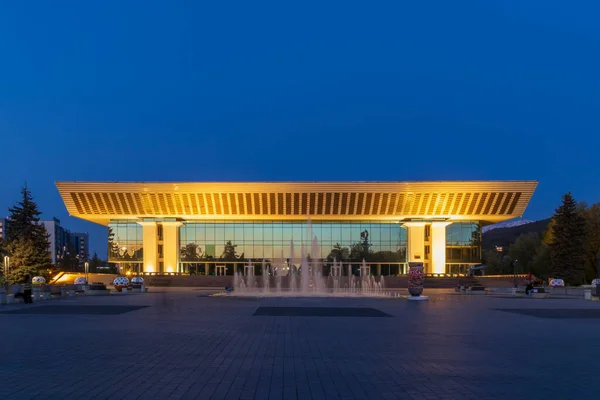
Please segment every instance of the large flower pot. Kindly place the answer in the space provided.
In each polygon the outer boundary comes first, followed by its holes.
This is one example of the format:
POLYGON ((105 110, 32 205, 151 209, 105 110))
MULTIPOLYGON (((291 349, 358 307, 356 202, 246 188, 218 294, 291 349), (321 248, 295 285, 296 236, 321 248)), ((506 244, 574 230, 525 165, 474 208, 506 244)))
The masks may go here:
POLYGON ((35 285, 42 285, 46 283, 46 279, 44 277, 40 276, 36 276, 32 278, 32 284, 35 285))
POLYGON ((86 285, 88 283, 86 278, 82 276, 80 276, 74 279, 74 284, 77 285, 86 285))
POLYGON ((409 294, 414 297, 418 297, 423 293, 424 279, 424 268, 423 263, 419 262, 410 262, 409 265, 408 288, 409 294))
POLYGON ((129 280, 127 277, 119 276, 121 277, 116 277, 113 282, 113 284, 115 288, 118 292, 121 292, 124 288, 126 291, 130 284, 129 280))

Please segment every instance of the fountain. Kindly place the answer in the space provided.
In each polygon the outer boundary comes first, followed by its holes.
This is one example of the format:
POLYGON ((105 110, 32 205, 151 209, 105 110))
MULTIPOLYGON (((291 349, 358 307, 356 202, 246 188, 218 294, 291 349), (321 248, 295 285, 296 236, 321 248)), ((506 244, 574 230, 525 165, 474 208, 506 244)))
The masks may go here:
POLYGON ((378 280, 370 274, 371 270, 364 259, 359 268, 359 276, 355 278, 351 263, 347 263, 347 279, 344 275, 344 264, 335 258, 330 268, 329 276, 323 276, 323 265, 320 259, 320 252, 318 238, 313 235, 311 222, 309 218, 305 237, 301 238, 300 255, 296 258, 294 240, 290 242, 289 256, 287 262, 282 249, 280 260, 272 260, 270 267, 264 259, 261 265, 261 278, 255 278, 255 267, 250 259, 244 267, 243 275, 236 272, 233 279, 234 291, 228 295, 237 296, 321 296, 360 296, 377 297, 390 296, 384 290, 384 279, 382 275, 378 280), (304 244, 310 242, 310 247, 304 244), (274 279, 274 285, 270 282, 274 279), (287 279, 283 278, 287 275, 287 279))

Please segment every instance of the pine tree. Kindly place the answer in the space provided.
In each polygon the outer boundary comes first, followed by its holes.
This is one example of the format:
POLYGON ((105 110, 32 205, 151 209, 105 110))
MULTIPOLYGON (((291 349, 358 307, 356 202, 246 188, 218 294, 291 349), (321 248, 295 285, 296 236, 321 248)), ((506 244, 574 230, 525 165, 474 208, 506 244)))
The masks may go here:
POLYGON ((586 225, 585 220, 577 208, 577 203, 571 194, 568 193, 563 196, 561 205, 556 209, 553 217, 552 232, 552 237, 550 247, 550 251, 552 263, 552 270, 555 278, 559 278, 564 279, 567 284, 580 284, 584 282, 585 274, 585 247, 586 225))
POLYGON ((89 262, 89 272, 93 272, 94 273, 98 272, 98 268, 101 267, 102 263, 102 262, 95 251, 92 257, 89 262))
POLYGON ((40 224, 40 217, 41 213, 38 209, 26 185, 22 190, 22 200, 18 202, 15 206, 9 209, 10 215, 8 219, 6 246, 7 253, 10 257, 11 270, 12 279, 25 275, 25 273, 41 273, 46 269, 50 267, 51 261, 51 257, 49 251, 49 246, 48 235, 44 226, 40 224), (15 266, 15 270, 11 269, 15 266))

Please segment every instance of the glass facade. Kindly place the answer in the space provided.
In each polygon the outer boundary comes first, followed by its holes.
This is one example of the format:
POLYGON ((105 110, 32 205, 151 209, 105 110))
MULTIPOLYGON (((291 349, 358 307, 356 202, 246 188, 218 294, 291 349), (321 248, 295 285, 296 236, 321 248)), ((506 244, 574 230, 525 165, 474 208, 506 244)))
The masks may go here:
POLYGON ((312 259, 331 260, 356 261, 389 262, 399 263, 406 261, 407 232, 405 228, 396 223, 362 222, 358 223, 346 222, 314 222, 310 225, 306 222, 257 221, 259 222, 189 222, 180 228, 181 261, 214 260, 222 259, 259 260, 288 259, 291 255, 291 241, 295 247, 294 256, 298 258, 303 245, 312 259), (316 236, 318 246, 314 246, 313 240, 316 236))
MULTIPOLYGON (((395 223, 372 221, 319 221, 310 223, 302 221, 186 221, 179 228, 179 255, 177 271, 185 273, 214 273, 216 264, 227 264, 227 275, 249 261, 260 263, 264 259, 267 263, 284 261, 289 262, 290 258, 299 259, 304 249, 310 260, 330 262, 335 259, 353 265, 365 261, 371 265, 380 265, 373 270, 384 275, 406 274, 408 231, 400 222, 395 223)), ((468 273, 471 265, 481 263, 481 231, 479 221, 454 222, 446 227, 446 274, 468 273)), ((109 261, 120 264, 127 270, 140 270, 144 259, 143 250, 143 226, 132 221, 111 221, 109 225, 109 261)), ((157 272, 164 271, 163 258, 166 244, 163 240, 163 225, 157 220, 156 255, 157 272)), ((424 243, 424 260, 430 273, 431 231, 426 224, 424 243)))
MULTIPOLYGON (((481 262, 481 231, 479 222, 460 222, 451 224, 446 227, 446 264, 475 264, 481 262)), ((447 273, 458 273, 453 266, 447 266, 447 273)))
POLYGON ((124 263, 141 263, 143 260, 143 230, 142 226, 134 222, 127 222, 111 221, 108 226, 108 242, 109 262, 124 263))

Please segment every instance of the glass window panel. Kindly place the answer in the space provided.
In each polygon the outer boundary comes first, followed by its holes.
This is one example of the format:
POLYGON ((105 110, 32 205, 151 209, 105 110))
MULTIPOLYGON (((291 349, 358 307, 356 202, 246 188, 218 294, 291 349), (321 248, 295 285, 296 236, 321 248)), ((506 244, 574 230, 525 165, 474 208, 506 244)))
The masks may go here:
POLYGON ((253 224, 247 223, 248 224, 244 224, 244 241, 252 241, 253 239, 253 231, 254 229, 253 224))
POLYGON ((289 243, 292 239, 292 235, 293 233, 291 224, 283 224, 282 227, 282 240, 289 243))
POLYGON ((292 239, 297 242, 300 243, 303 238, 303 231, 302 227, 297 224, 293 224, 292 229, 292 239))
POLYGON ((378 241, 381 240, 381 228, 377 224, 373 224, 367 229, 366 230, 368 234, 368 239, 370 243, 373 243, 378 241))
POLYGON ((218 225, 215 225, 215 238, 216 242, 223 242, 225 238, 225 230, 224 225, 220 224, 216 224, 218 225))
POLYGON ((126 232, 126 236, 128 240, 133 240, 133 241, 137 240, 137 232, 134 225, 128 225, 127 228, 126 232))
POLYGON ((126 240, 127 234, 126 226, 118 225, 115 228, 115 239, 117 242, 120 241, 126 240))
POLYGON ((349 242, 351 242, 352 236, 352 229, 350 224, 343 224, 345 225, 341 227, 341 233, 340 231, 341 237, 340 241, 349 242))
POLYGON ((273 259, 274 256, 273 251, 273 246, 264 244, 262 247, 262 254, 263 252, 262 258, 269 259, 273 259))
POLYGON ((313 230, 313 236, 316 236, 319 241, 322 239, 322 224, 313 224, 312 228, 313 230))
POLYGON ((276 241, 282 241, 283 239, 283 229, 281 224, 277 224, 273 225, 273 240, 276 241))
POLYGON ((455 259, 460 259, 461 257, 461 248, 453 248, 452 254, 452 258, 455 259))
POLYGON ((391 237, 391 229, 392 229, 390 225, 384 225, 380 227, 380 240, 383 242, 388 242, 392 240, 391 237))
POLYGON ((247 257, 246 250, 246 246, 243 242, 241 243, 237 242, 239 243, 234 243, 237 245, 236 250, 237 256, 240 257, 240 260, 245 262, 247 257))
POLYGON ((331 224, 323 224, 321 227, 321 231, 322 241, 327 242, 334 240, 333 238, 332 240, 332 228, 331 224))
POLYGON ((207 229, 207 224, 196 224, 193 234, 194 241, 205 241, 207 238, 207 230, 208 229, 213 232, 214 232, 214 228, 213 230, 211 225, 207 229))
POLYGON ((185 242, 187 241, 187 237, 188 227, 186 226, 182 226, 180 229, 180 242, 185 242))
MULTIPOLYGON (((215 234, 214 225, 210 224, 207 224, 204 228, 205 232, 204 233, 204 237, 207 242, 214 243, 215 239, 215 234)), ((197 235, 196 240, 198 240, 199 239, 198 234, 200 233, 197 229, 196 233, 197 235)))
POLYGON ((353 243, 359 242, 360 240, 360 234, 362 231, 360 225, 354 224, 353 223, 351 230, 350 242, 353 243))
POLYGON ((216 244, 215 247, 215 257, 222 257, 224 250, 224 244, 216 244))
POLYGON ((235 230, 233 225, 231 224, 227 224, 225 225, 224 234, 224 240, 227 241, 232 241, 234 244, 235 242, 235 230))
POLYGON ((268 241, 272 241, 273 239, 273 228, 272 224, 264 224, 263 227, 263 240, 268 241))
POLYGON ((255 242, 258 241, 262 241, 263 239, 263 229, 264 229, 262 224, 256 224, 254 225, 253 234, 253 238, 255 242))
POLYGON ((235 232, 235 241, 238 242, 243 242, 244 240, 244 225, 242 224, 235 224, 234 228, 235 232))

